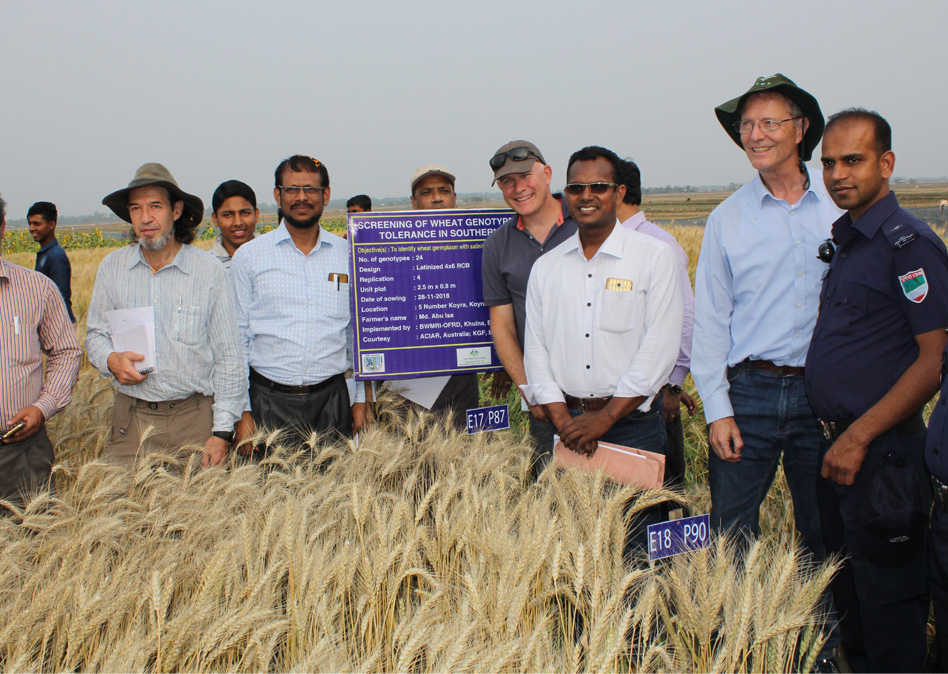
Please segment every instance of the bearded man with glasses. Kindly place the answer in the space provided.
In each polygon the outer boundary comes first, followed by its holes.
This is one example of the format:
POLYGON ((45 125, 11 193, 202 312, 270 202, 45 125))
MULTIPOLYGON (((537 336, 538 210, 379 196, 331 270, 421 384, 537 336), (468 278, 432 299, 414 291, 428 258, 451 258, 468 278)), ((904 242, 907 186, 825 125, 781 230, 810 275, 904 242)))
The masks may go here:
MULTIPOLYGON (((807 549, 817 561, 824 557, 817 498, 821 436, 805 392, 804 373, 808 348, 817 317, 821 279, 828 265, 817 257, 820 245, 830 236, 831 225, 842 212, 833 203, 820 180, 806 166, 823 133, 824 120, 817 100, 781 74, 759 78, 747 92, 715 108, 716 116, 732 140, 744 150, 757 175, 717 207, 707 220, 695 281, 696 302, 691 368, 709 426, 709 479, 712 499, 711 524, 719 530, 734 530, 749 538, 759 535, 759 508, 773 481, 781 459, 793 500, 796 525, 807 549)), ((836 637, 832 637, 820 659, 828 661, 836 637)))
POLYGON ((286 439, 299 446, 308 442, 313 432, 347 436, 359 432, 365 421, 364 389, 356 387, 355 403, 351 404, 344 374, 351 366, 348 242, 320 227, 318 222, 330 197, 329 174, 324 164, 310 157, 296 154, 280 163, 275 172, 274 198, 283 215, 278 228, 239 247, 233 258, 231 276, 234 286, 241 344, 249 366, 251 412, 255 423, 270 429, 287 429, 286 439))

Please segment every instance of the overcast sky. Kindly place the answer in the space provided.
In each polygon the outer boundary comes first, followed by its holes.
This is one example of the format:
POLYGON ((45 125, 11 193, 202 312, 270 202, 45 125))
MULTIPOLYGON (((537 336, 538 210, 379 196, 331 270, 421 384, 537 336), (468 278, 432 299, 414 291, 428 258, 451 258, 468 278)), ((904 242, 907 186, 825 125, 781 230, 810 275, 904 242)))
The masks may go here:
POLYGON ((10 204, 8 219, 20 219, 34 200, 54 200, 66 216, 93 213, 106 194, 127 184, 138 166, 151 160, 165 163, 182 187, 208 202, 217 183, 234 177, 249 182, 262 202, 272 202, 273 168, 290 153, 310 154, 328 165, 334 199, 365 192, 376 198, 408 194, 410 174, 421 164, 440 163, 457 173, 459 193, 490 190, 489 157, 505 141, 523 137, 536 143, 554 169, 554 187, 563 186, 569 153, 589 144, 603 145, 640 163, 645 186, 743 183, 752 176, 745 157, 719 126, 712 108, 750 88, 756 77, 781 71, 817 97, 826 115, 855 104, 878 110, 893 124, 897 175, 909 177, 948 175, 948 3, 943 0, 760 3, 744 0, 705 2, 609 2, 482 0, 475 2, 243 2, 235 0, 167 1, 157 2, 3 2, 0 29, 0 131, 0 192, 10 204))

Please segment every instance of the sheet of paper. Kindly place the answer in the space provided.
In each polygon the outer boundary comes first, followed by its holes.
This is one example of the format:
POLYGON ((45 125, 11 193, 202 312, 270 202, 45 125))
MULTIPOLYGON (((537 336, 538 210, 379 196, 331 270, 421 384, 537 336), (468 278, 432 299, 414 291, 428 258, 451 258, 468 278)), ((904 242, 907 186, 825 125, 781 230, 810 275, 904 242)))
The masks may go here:
POLYGON ((106 312, 106 317, 109 321, 112 335, 113 348, 119 352, 130 351, 143 354, 145 360, 136 362, 136 368, 140 373, 157 372, 157 358, 155 329, 154 306, 129 309, 117 310, 106 312))
POLYGON ((451 376, 439 376, 437 377, 428 377, 404 380, 393 380, 388 383, 389 388, 426 409, 430 410, 451 376))

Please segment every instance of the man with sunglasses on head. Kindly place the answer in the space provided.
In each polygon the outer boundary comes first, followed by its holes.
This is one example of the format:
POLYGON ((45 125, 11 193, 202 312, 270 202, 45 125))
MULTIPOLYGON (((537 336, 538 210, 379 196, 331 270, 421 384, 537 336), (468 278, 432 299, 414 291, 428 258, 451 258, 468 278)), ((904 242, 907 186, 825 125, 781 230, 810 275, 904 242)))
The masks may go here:
POLYGON ((365 422, 364 389, 356 387, 355 403, 351 405, 344 374, 351 366, 351 345, 348 246, 345 240, 323 229, 318 223, 330 197, 329 174, 324 164, 308 156, 295 155, 281 162, 275 172, 274 199, 284 215, 278 228, 240 246, 233 258, 231 273, 234 286, 241 343, 250 368, 250 405, 255 423, 270 429, 286 428, 288 440, 298 447, 309 442, 312 431, 348 436, 359 431, 365 422))
POLYGON ((619 226, 616 208, 626 189, 617 182, 621 161, 611 150, 591 145, 570 156, 564 193, 569 213, 578 226, 577 234, 536 261, 530 274, 527 291, 524 366, 528 385, 520 387, 529 405, 541 405, 565 445, 575 452, 592 455, 601 440, 664 454, 666 445, 661 389, 674 368, 678 356, 683 320, 683 305, 678 267, 671 247, 657 239, 619 226))
MULTIPOLYGON (((750 538, 759 535, 759 508, 773 481, 781 459, 793 500, 796 526, 808 551, 818 560, 824 559, 817 495, 818 464, 821 436, 805 392, 804 371, 809 343, 817 317, 821 280, 827 265, 816 256, 840 211, 833 203, 818 176, 805 166, 822 136, 824 121, 817 99, 780 74, 759 78, 747 92, 715 108, 716 116, 731 139, 745 152, 757 175, 718 206, 707 220, 695 281, 696 302, 691 369, 709 425, 709 480, 712 499, 711 524, 718 530, 732 530, 750 538)), ((839 638, 833 636, 820 655, 821 666, 832 667, 832 651, 839 638)))
MULTIPOLYGON (((523 352, 526 317, 526 293, 530 271, 538 258, 575 235, 576 224, 566 210, 561 195, 553 195, 550 188, 552 170, 535 144, 522 140, 514 140, 503 145, 493 154, 489 164, 506 203, 517 214, 488 237, 484 244, 482 270, 484 300, 490 311, 490 328, 495 347, 505 370, 494 374, 492 395, 505 398, 511 382, 519 389, 527 384, 523 361, 523 352)), ((525 400, 523 405, 529 409, 530 432, 534 447, 532 470, 534 478, 539 475, 552 453, 554 428, 541 405, 528 405, 525 400)))

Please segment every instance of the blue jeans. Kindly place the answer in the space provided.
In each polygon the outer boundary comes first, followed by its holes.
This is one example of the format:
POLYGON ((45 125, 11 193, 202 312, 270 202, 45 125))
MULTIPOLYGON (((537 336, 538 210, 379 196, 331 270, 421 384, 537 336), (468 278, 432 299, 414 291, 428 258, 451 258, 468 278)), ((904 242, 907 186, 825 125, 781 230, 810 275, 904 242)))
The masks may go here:
POLYGON ((781 458, 793 501, 796 526, 802 537, 804 545, 818 561, 824 559, 824 547, 821 534, 817 492, 821 438, 819 427, 806 396, 803 376, 784 376, 752 368, 747 362, 728 369, 729 393, 735 420, 744 443, 739 462, 728 462, 719 458, 713 449, 709 449, 709 478, 712 501, 711 522, 716 529, 738 531, 746 535, 759 536, 759 508, 772 484, 781 458))
MULTIPOLYGON (((739 462, 726 462, 709 447, 709 478, 712 503, 710 516, 712 527, 719 531, 730 530, 756 537, 760 534, 759 519, 760 507, 772 484, 782 455, 784 471, 792 497, 796 527, 802 538, 803 545, 817 562, 823 561, 825 554, 817 492, 821 454, 822 434, 805 392, 804 375, 783 376, 753 368, 746 362, 728 369, 729 393, 735 420, 744 443, 739 462)), ((829 615, 827 625, 831 632, 818 657, 829 658, 840 641, 837 617, 828 591, 822 597, 823 611, 829 615)))

